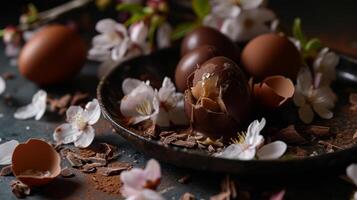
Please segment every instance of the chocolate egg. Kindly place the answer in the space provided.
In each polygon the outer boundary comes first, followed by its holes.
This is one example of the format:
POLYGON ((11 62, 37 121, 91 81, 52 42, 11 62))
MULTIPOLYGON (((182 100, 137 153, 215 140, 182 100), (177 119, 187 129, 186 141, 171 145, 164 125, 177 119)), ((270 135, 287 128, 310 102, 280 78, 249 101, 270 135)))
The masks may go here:
POLYGON ((19 69, 21 74, 28 79, 40 85, 54 84, 64 82, 73 77, 79 72, 86 59, 86 50, 85 45, 77 33, 68 27, 60 25, 50 25, 43 28, 30 39, 23 48, 19 56, 19 69))
POLYGON ((269 76, 278 75, 282 75, 295 80, 300 67, 302 64, 302 59, 300 53, 293 43, 289 41, 287 37, 274 33, 270 33, 268 34, 264 34, 255 38, 249 42, 243 50, 241 57, 241 63, 245 69, 247 73, 254 77, 255 80, 260 81, 269 76))
POLYGON ((185 37, 182 42, 181 47, 181 56, 182 56, 200 46, 205 45, 210 45, 216 47, 216 49, 220 52, 225 56, 233 60, 238 61, 240 52, 239 49, 230 39, 220 32, 212 28, 208 27, 200 27, 198 28, 197 28, 187 35, 185 37))
POLYGON ((191 51, 183 56, 180 60, 176 67, 175 76, 175 82, 177 87, 179 91, 184 92, 187 88, 187 79, 190 74, 193 73, 196 68, 203 63, 209 59, 214 57, 220 55, 216 48, 213 46, 207 45, 203 45, 191 51))
POLYGON ((198 68, 189 78, 189 83, 190 89, 185 91, 185 111, 191 122, 193 129, 206 135, 213 138, 229 138, 238 132, 242 130, 248 117, 250 106, 250 100, 251 96, 248 82, 243 71, 239 68, 235 62, 225 57, 220 56, 209 59, 198 68))

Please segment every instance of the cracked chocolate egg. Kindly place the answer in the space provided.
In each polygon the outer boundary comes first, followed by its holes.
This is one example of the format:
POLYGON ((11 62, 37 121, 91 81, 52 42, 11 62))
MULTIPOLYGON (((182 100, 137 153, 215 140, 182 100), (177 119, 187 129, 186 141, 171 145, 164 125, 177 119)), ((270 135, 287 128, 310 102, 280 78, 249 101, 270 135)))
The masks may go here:
POLYGON ((209 59, 204 63, 190 75, 188 83, 189 88, 185 92, 185 110, 188 117, 194 130, 212 138, 219 138, 223 137, 228 139, 243 129, 247 120, 250 107, 250 101, 251 95, 247 79, 245 75, 235 62, 223 56, 220 56, 209 59))
POLYGON ((250 41, 245 47, 242 52, 241 59, 241 63, 244 68, 249 75, 253 76, 256 81, 261 81, 267 77, 275 75, 281 75, 289 78, 295 80, 300 67, 302 64, 302 59, 300 53, 293 43, 286 37, 275 33, 267 33, 259 36, 250 41))
POLYGON ((30 139, 25 143, 19 144, 15 149, 12 156, 12 169, 14 174, 18 180, 29 186, 38 186, 46 184, 50 182, 59 175, 61 171, 61 167, 60 165, 61 159, 59 155, 53 147, 48 143, 42 140, 36 139, 30 139))
POLYGON ((233 60, 238 61, 238 60, 240 56, 240 51, 233 41, 232 41, 226 36, 220 32, 212 28, 203 26, 195 29, 193 31, 186 35, 182 42, 181 49, 181 56, 182 56, 199 47, 203 45, 209 45, 213 46, 220 52, 225 56, 233 60))
POLYGON ((194 72, 194 71, 197 67, 198 66, 202 64, 209 59, 214 57, 220 55, 216 48, 214 46, 208 45, 203 45, 191 51, 183 56, 180 60, 176 67, 175 76, 175 82, 177 87, 179 91, 184 92, 187 88, 187 79, 190 74, 194 72))

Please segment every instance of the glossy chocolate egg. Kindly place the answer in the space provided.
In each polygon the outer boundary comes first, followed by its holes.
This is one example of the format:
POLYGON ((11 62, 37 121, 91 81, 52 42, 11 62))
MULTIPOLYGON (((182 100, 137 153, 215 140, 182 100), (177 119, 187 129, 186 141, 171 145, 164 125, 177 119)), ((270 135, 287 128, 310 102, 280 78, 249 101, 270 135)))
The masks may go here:
POLYGON ((80 70, 86 59, 86 50, 85 45, 77 33, 68 27, 60 25, 50 25, 43 28, 30 39, 23 48, 19 57, 19 69, 21 74, 28 79, 40 85, 46 85, 64 82, 74 77, 80 70))
POLYGON ((250 107, 250 103, 251 95, 247 79, 243 71, 239 68, 235 62, 225 57, 220 56, 209 59, 189 77, 189 83, 190 89, 185 91, 185 110, 187 115, 190 119, 193 129, 206 135, 213 138, 218 138, 222 137, 228 139, 238 132, 242 130, 247 120, 250 107))
POLYGON ((205 45, 210 45, 216 47, 216 49, 220 52, 225 56, 235 61, 238 61, 240 53, 239 49, 230 39, 220 32, 212 28, 208 27, 200 27, 198 28, 197 28, 187 35, 185 37, 182 42, 181 47, 181 56, 182 56, 200 46, 205 45))
POLYGON ((204 45, 195 49, 183 56, 179 62, 176 67, 175 76, 175 82, 177 87, 179 91, 184 92, 187 88, 187 79, 190 74, 194 72, 194 71, 197 67, 198 66, 202 64, 209 59, 214 57, 220 55, 216 48, 213 46, 208 45, 204 45))
POLYGON ((298 72, 302 64, 302 59, 300 53, 293 43, 289 41, 287 37, 274 33, 269 33, 257 37, 249 42, 243 50, 241 57, 241 63, 249 75, 253 76, 256 81, 261 81, 265 78, 269 76, 277 75, 281 75, 295 80, 298 72))

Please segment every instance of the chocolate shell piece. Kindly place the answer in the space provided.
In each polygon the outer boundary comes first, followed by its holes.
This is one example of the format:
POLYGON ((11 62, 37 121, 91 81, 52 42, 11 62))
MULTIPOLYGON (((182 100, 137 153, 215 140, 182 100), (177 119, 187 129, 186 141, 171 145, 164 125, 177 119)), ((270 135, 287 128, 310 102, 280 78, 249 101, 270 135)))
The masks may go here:
POLYGON ((208 45, 203 45, 191 51, 182 57, 178 64, 177 65, 175 73, 175 82, 177 87, 179 91, 184 92, 187 88, 187 79, 190 74, 194 72, 197 67, 202 64, 209 59, 219 55, 221 55, 214 46, 208 45))
POLYGON ((197 28, 191 32, 187 35, 185 37, 182 42, 181 47, 181 56, 183 56, 189 52, 203 45, 209 45, 213 46, 220 52, 225 56, 235 61, 238 61, 240 56, 240 51, 238 47, 230 39, 220 32, 212 28, 203 26, 198 28, 197 28))
POLYGON ((206 135, 213 138, 220 138, 222 137, 228 139, 239 131, 243 130, 247 120, 250 108, 250 101, 251 95, 247 79, 242 71, 235 62, 225 57, 220 56, 209 59, 189 77, 189 89, 185 91, 185 111, 190 120, 193 129, 206 135))
POLYGON ((12 156, 12 169, 14 174, 18 180, 29 186, 38 186, 46 184, 50 182, 59 175, 61 171, 61 167, 60 165, 61 159, 59 155, 53 147, 48 143, 42 140, 36 139, 29 139, 26 143, 20 144, 16 147, 12 156))

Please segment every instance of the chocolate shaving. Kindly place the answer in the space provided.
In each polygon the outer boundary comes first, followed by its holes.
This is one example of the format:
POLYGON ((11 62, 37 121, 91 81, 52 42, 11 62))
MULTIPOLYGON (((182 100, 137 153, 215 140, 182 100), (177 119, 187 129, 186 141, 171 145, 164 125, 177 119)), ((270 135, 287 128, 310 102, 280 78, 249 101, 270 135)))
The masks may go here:
POLYGON ((330 136, 330 127, 320 126, 314 125, 310 125, 312 126, 308 126, 305 131, 309 134, 319 138, 320 137, 325 137, 330 136))
POLYGON ((196 199, 194 195, 190 193, 187 192, 183 194, 180 198, 180 200, 195 200, 196 199))
POLYGON ((295 126, 294 125, 290 125, 287 127, 282 129, 278 132, 273 135, 272 138, 274 140, 281 140, 289 144, 303 144, 307 142, 305 138, 300 135, 295 128, 295 126))
POLYGON ((68 168, 66 167, 62 169, 61 172, 61 176, 65 178, 69 178, 74 176, 74 173, 68 168))
POLYGON ((9 165, 5 166, 1 169, 0 174, 0 176, 8 176, 12 175, 13 171, 12 170, 12 165, 9 165))
POLYGON ((83 164, 82 160, 77 157, 75 153, 71 152, 68 152, 66 156, 67 160, 68 160, 72 167, 79 167, 83 166, 83 164))
POLYGON ((18 198, 25 198, 25 197, 30 195, 31 191, 31 190, 28 186, 17 180, 12 180, 10 184, 10 185, 12 189, 12 193, 18 198))
POLYGON ((92 173, 96 171, 97 167, 102 167, 106 165, 102 163, 88 163, 84 165, 83 166, 80 170, 81 171, 87 173, 92 173))
POLYGON ((103 174, 101 175, 108 176, 117 175, 121 173, 123 171, 131 169, 132 167, 133 166, 128 163, 115 163, 115 166, 106 167, 102 167, 98 168, 98 173, 103 174))
POLYGON ((178 178, 178 182, 182 184, 186 184, 190 181, 191 177, 190 175, 186 175, 184 176, 179 179, 178 178))
POLYGON ((76 92, 76 93, 72 95, 70 94, 66 94, 61 97, 57 99, 49 96, 47 100, 50 106, 50 110, 53 112, 57 112, 59 115, 63 115, 70 106, 76 105, 80 105, 85 102, 84 101, 88 99, 89 95, 90 94, 80 92, 76 92))

